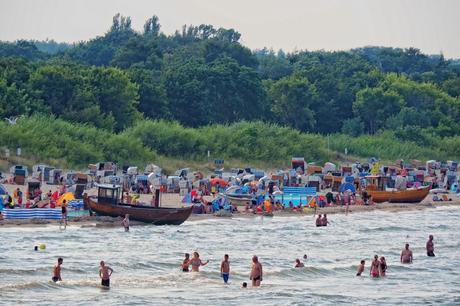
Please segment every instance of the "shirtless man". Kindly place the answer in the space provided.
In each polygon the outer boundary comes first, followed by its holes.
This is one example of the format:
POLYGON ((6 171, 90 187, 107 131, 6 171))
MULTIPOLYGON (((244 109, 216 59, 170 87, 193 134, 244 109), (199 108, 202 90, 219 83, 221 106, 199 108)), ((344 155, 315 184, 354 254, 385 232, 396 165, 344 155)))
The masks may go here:
POLYGON ((129 230, 129 214, 126 214, 124 220, 123 218, 122 225, 124 226, 125 232, 128 232, 129 230))
POLYGON ((101 279, 101 285, 105 287, 110 287, 110 276, 112 275, 113 271, 113 269, 108 266, 106 266, 104 261, 102 261, 101 260, 100 265, 99 275, 101 279))
POLYGON ((63 258, 59 257, 58 260, 57 264, 54 266, 53 270, 53 274, 52 281, 56 282, 58 281, 62 281, 61 276, 61 266, 63 262, 63 258))
POLYGON ((189 253, 185 253, 185 257, 181 266, 182 270, 182 272, 189 272, 190 259, 190 255, 189 253))
POLYGON ((429 235, 429 239, 426 244, 427 256, 432 257, 434 257, 435 256, 434 251, 434 246, 433 239, 434 239, 433 235, 429 235))
POLYGON ((409 248, 409 244, 406 243, 405 247, 406 248, 402 251, 400 259, 401 263, 408 264, 408 263, 412 263, 413 257, 412 251, 409 248))
POLYGON ((371 263, 370 271, 370 275, 374 278, 378 278, 380 274, 380 262, 378 258, 378 255, 376 255, 375 254, 374 259, 371 263))
POLYGON ((252 281, 252 286, 255 287, 259 287, 261 283, 263 275, 262 265, 261 264, 258 260, 258 258, 257 256, 253 256, 252 261, 253 263, 250 276, 250 280, 252 281))
POLYGON ((327 219, 327 215, 325 214, 324 213, 322 220, 321 218, 321 222, 322 226, 327 226, 329 223, 327 219))
POLYGON ((356 276, 362 276, 360 275, 364 272, 365 266, 365 260, 361 260, 360 265, 359 264, 356 276))
POLYGON ((193 254, 193 258, 189 261, 189 265, 193 266, 192 267, 192 272, 199 272, 199 268, 200 266, 204 266, 209 263, 209 260, 203 263, 199 257, 199 253, 198 252, 194 252, 193 254))
POLYGON ((302 268, 306 266, 298 259, 295 260, 295 264, 294 268, 302 268))
POLYGON ((316 226, 318 227, 322 226, 322 219, 321 214, 319 215, 318 216, 316 220, 316 226))
POLYGON ((228 282, 230 270, 230 265, 228 253, 224 255, 224 260, 222 261, 220 271, 221 269, 221 275, 223 278, 225 284, 229 283, 228 282))

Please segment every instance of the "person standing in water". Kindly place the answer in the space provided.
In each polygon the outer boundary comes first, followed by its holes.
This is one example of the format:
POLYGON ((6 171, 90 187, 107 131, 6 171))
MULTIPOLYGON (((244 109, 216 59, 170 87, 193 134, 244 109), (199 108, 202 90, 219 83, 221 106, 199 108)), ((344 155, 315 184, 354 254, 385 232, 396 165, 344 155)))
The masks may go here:
POLYGON ((130 224, 129 218, 129 214, 126 214, 124 219, 122 221, 122 225, 124 226, 125 232, 128 232, 129 230, 129 222, 130 224))
POLYGON ((383 277, 386 275, 387 266, 386 262, 385 257, 382 256, 380 259, 380 265, 379 263, 380 272, 380 276, 383 277))
POLYGON ((52 280, 53 282, 62 281, 61 274, 61 266, 63 263, 63 258, 59 257, 56 265, 54 266, 53 271, 53 275, 52 280))
POLYGON ((229 283, 228 282, 230 270, 230 265, 228 253, 224 255, 224 260, 222 261, 220 271, 221 271, 221 275, 223 279, 225 284, 229 283))
POLYGON ((327 215, 325 214, 324 214, 322 219, 321 220, 321 225, 323 226, 327 226, 329 223, 327 219, 327 215))
POLYGON ((189 253, 185 253, 185 257, 181 266, 182 270, 182 272, 189 272, 190 259, 190 255, 189 253))
POLYGON ((365 260, 361 260, 360 265, 359 264, 356 276, 362 276, 360 275, 364 272, 365 266, 365 260))
POLYGON ((406 242, 405 249, 402 251, 400 259, 401 263, 407 264, 412 263, 413 259, 413 255, 411 250, 409 248, 409 244, 407 243, 406 242))
POLYGON ((105 287, 110 287, 110 276, 112 275, 113 271, 113 269, 108 266, 106 266, 104 261, 101 261, 100 264, 99 275, 101 279, 101 285, 105 287))
POLYGON ((253 263, 250 276, 250 280, 252 281, 252 286, 255 287, 259 287, 263 278, 262 279, 263 275, 262 265, 259 261, 257 256, 253 256, 252 261, 253 263))
POLYGON ((321 214, 319 214, 316 220, 316 226, 318 227, 322 226, 322 219, 321 214))
POLYGON ((208 264, 209 262, 209 260, 204 263, 203 263, 199 257, 199 253, 198 252, 194 252, 193 254, 193 258, 189 261, 189 265, 193 266, 192 267, 192 272, 199 272, 199 270, 200 266, 204 266, 208 264))
POLYGON ((380 274, 379 269, 380 271, 380 262, 378 258, 378 255, 376 255, 375 254, 374 259, 371 264, 370 271, 370 275, 374 278, 378 278, 380 274))
POLYGON ((295 264, 294 268, 302 268, 306 266, 298 259, 295 260, 295 264))
POLYGON ((434 251, 434 246, 433 239, 434 239, 433 235, 429 235, 429 239, 426 244, 427 256, 432 257, 434 257, 435 256, 434 251))

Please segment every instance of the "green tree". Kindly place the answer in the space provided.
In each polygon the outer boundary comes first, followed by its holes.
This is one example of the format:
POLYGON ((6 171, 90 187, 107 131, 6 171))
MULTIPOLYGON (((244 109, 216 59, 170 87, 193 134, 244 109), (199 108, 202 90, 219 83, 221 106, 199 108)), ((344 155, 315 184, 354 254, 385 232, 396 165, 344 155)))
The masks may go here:
POLYGON ((306 78, 296 75, 283 78, 271 84, 268 89, 268 96, 271 106, 271 110, 278 119, 280 123, 291 126, 302 131, 307 131, 313 129, 316 122, 315 114, 312 110, 312 106, 317 100, 316 88, 306 78))
POLYGON ((138 85, 132 82, 131 81, 127 73, 115 68, 102 68, 96 67, 91 69, 89 73, 90 83, 93 88, 94 93, 97 100, 103 113, 113 116, 115 123, 113 127, 115 131, 120 131, 129 126, 133 123, 135 119, 139 117, 139 114, 136 109, 138 104, 138 85))
POLYGON ((391 116, 399 112, 404 103, 403 98, 395 92, 391 91, 385 91, 381 88, 366 88, 359 91, 356 95, 356 99, 353 105, 353 110, 356 116, 360 118, 365 123, 367 131, 371 134, 373 134, 383 127, 386 119, 391 116))

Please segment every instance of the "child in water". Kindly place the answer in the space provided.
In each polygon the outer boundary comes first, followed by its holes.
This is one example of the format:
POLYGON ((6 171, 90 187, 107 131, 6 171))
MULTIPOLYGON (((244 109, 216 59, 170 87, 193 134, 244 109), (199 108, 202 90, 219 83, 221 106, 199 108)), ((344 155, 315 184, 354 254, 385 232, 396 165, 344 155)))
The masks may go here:
POLYGON ((182 267, 182 271, 185 272, 189 272, 190 259, 190 255, 189 253, 185 253, 185 257, 181 266, 182 267))
POLYGON ((358 270, 356 276, 362 276, 360 275, 364 272, 365 264, 365 260, 361 260, 359 267, 358 265, 358 270))
POLYGON ((224 259, 221 264, 221 275, 223 278, 225 284, 229 283, 228 282, 229 277, 230 269, 229 257, 228 254, 225 254, 224 257, 224 259))

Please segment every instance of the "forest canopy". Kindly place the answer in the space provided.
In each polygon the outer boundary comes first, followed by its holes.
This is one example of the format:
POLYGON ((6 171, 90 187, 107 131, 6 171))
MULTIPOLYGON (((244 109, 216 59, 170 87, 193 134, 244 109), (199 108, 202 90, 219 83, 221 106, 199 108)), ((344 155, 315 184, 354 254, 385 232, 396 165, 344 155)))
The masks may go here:
MULTIPOLYGON (((22 116, 51 116, 69 123, 97 129, 104 133, 128 133, 142 138, 140 127, 163 127, 179 125, 182 129, 197 128, 204 133, 216 125, 238 127, 238 122, 264 122, 269 125, 288 127, 312 137, 341 133, 343 137, 378 137, 391 131, 393 138, 423 146, 432 144, 434 138, 457 139, 460 128, 460 60, 446 59, 441 55, 427 55, 414 48, 365 47, 346 51, 298 51, 290 53, 265 49, 251 50, 240 43, 240 33, 233 29, 216 28, 211 25, 185 25, 170 36, 163 33, 157 16, 148 19, 140 33, 132 29, 130 18, 117 14, 105 34, 90 40, 73 44, 59 43, 52 40, 32 41, 0 42, 0 118, 22 116)), ((150 142, 149 150, 168 153, 169 143, 150 142)))

